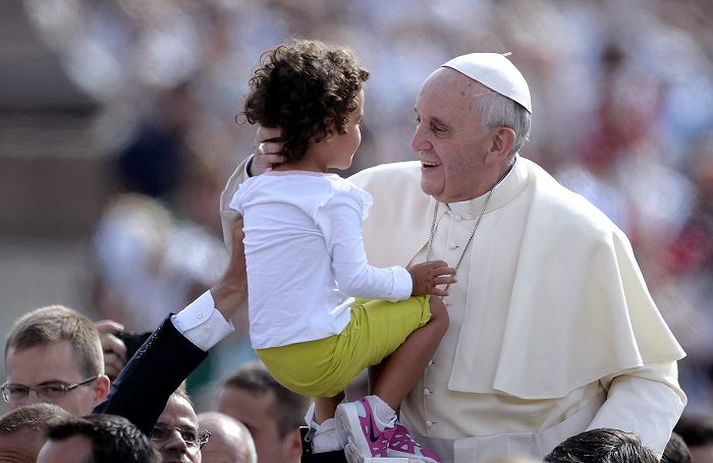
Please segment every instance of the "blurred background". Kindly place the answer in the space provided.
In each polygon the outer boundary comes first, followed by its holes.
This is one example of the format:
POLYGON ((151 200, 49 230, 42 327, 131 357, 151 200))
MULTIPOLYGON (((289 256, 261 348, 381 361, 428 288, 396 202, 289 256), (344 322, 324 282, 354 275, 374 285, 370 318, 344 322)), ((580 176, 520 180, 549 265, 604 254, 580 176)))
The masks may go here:
MULTIPOLYGON (((227 264, 218 217, 218 196, 232 169, 251 151, 253 129, 238 117, 251 74, 262 52, 292 37, 315 38, 351 47, 372 75, 368 82, 363 142, 352 170, 413 157, 408 145, 414 125, 413 101, 421 83, 432 70, 454 56, 475 51, 508 52, 531 86, 534 109, 532 138, 522 152, 599 206, 630 236, 656 303, 689 355, 681 364, 681 380, 690 398, 688 411, 712 412, 713 316, 713 6, 712 0, 301 0, 15 0, 4 3, 0 23, 0 329, 3 339, 17 315, 41 306, 61 303, 88 314, 93 320, 111 318, 138 332, 153 330, 168 312, 177 311, 211 285, 227 264)), ((245 333, 237 332, 190 380, 197 398, 208 397, 215 380, 253 356, 245 333)))

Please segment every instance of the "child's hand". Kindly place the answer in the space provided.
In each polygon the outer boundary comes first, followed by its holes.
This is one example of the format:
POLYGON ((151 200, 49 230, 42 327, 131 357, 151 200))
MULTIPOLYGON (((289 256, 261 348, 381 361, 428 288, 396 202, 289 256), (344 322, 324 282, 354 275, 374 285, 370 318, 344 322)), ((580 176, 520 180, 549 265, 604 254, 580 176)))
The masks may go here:
POLYGON ((439 296, 446 296, 447 292, 437 287, 440 285, 449 285, 456 282, 455 274, 457 269, 449 267, 446 261, 428 261, 423 263, 417 264, 412 266, 407 269, 411 275, 413 283, 412 295, 425 295, 427 294, 439 296))

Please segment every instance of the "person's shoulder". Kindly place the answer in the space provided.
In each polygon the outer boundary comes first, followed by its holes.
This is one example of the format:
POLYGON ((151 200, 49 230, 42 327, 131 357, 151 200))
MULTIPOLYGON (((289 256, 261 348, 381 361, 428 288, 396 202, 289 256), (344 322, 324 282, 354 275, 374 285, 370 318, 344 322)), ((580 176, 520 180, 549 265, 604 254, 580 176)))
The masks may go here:
POLYGON ((383 164, 365 169, 348 178, 351 182, 361 188, 371 191, 377 187, 382 187, 390 188, 395 187, 402 188, 410 184, 420 185, 420 163, 417 161, 408 161, 383 164))
POLYGON ((538 201, 547 207, 552 215, 552 225, 561 228, 565 228, 592 236, 609 236, 613 233, 618 234, 623 233, 615 223, 603 212, 584 196, 565 187, 542 168, 532 161, 524 160, 528 165, 528 169, 534 173, 538 201))
POLYGON ((334 204, 346 201, 351 203, 355 203, 362 207, 371 205, 372 201, 372 198, 370 194, 359 187, 349 180, 343 178, 336 174, 324 175, 324 181, 328 183, 330 188, 329 202, 334 204))

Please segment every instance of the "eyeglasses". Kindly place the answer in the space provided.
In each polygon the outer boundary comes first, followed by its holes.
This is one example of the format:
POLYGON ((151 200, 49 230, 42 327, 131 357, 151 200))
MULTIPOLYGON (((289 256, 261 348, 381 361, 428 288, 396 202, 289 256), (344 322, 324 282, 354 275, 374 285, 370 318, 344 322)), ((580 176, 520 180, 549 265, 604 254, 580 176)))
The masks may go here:
POLYGON ((61 398, 68 392, 78 387, 90 383, 98 378, 98 374, 91 377, 72 384, 60 382, 52 382, 44 383, 34 386, 28 386, 20 384, 5 383, 0 388, 3 399, 7 402, 15 402, 25 400, 29 395, 30 391, 35 391, 38 398, 44 397, 54 399, 61 398))
POLYGON ((211 432, 207 430, 194 430, 172 426, 156 425, 152 429, 149 435, 151 440, 159 442, 164 442, 169 439, 174 430, 178 432, 181 438, 188 447, 201 448, 210 440, 211 432))

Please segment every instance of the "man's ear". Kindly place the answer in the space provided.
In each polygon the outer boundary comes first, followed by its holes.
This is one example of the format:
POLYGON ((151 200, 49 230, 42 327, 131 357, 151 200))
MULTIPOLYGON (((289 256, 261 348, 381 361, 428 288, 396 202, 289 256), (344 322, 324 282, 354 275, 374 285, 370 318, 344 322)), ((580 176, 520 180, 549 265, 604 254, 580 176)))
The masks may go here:
POLYGON ((95 395, 95 400, 97 404, 104 400, 108 394, 110 389, 111 384, 110 380, 107 376, 102 374, 94 381, 94 385, 93 387, 95 395))
POLYGON ((515 144, 516 136, 514 130, 508 127, 498 127, 494 129, 491 141, 491 145, 488 152, 487 160, 497 163, 502 162, 509 154, 515 144))

